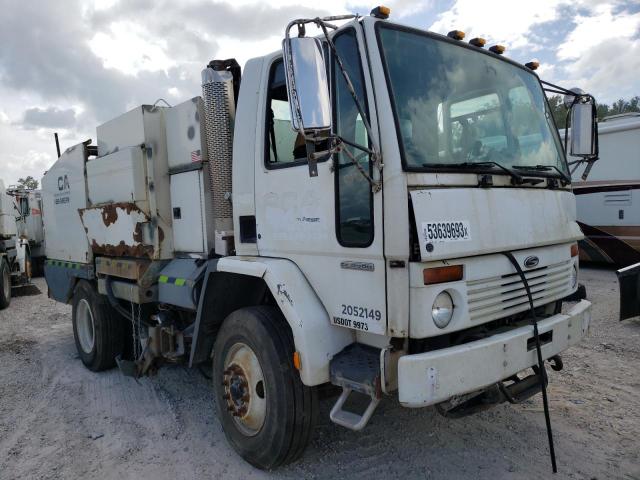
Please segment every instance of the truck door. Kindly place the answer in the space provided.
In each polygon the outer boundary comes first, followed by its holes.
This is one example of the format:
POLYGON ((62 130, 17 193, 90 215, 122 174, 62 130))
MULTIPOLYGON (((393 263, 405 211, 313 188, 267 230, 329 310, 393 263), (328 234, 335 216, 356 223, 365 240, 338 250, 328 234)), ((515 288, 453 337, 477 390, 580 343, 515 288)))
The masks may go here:
MULTIPOLYGON (((344 153, 318 164, 318 177, 310 177, 303 141, 292 128, 282 58, 275 56, 267 67, 264 109, 264 158, 258 163, 256 173, 256 200, 257 244, 260 255, 290 258, 302 270, 327 310, 332 323, 348 328, 379 334, 386 333, 385 268, 382 235, 382 193, 373 194, 368 180, 344 153)), ((334 131, 347 140, 366 146, 370 143, 361 117, 335 61, 331 59, 332 94, 334 114, 334 131)), ((350 26, 336 34, 334 41, 360 100, 368 112, 374 112, 369 74, 360 58, 364 58, 359 28, 350 26)), ((369 159, 365 156, 358 161, 366 171, 371 171, 369 159)), ((376 131, 376 120, 370 115, 372 130, 376 131)), ((363 152, 353 148, 352 153, 357 157, 363 152)))

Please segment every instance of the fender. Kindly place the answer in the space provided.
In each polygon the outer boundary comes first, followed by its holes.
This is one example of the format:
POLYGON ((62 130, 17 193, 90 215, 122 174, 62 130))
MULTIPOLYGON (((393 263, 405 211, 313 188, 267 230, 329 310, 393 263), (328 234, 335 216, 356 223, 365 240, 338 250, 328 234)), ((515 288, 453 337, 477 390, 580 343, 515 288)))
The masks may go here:
MULTIPOLYGON (((328 313, 304 275, 295 263, 286 259, 259 257, 224 257, 216 261, 215 271, 249 276, 263 279, 281 310, 293 333, 295 347, 301 359, 300 377, 303 383, 309 387, 329 382, 329 363, 333 356, 355 341, 354 333, 347 329, 331 325, 328 313)), ((196 324, 196 336, 199 329, 196 324)))

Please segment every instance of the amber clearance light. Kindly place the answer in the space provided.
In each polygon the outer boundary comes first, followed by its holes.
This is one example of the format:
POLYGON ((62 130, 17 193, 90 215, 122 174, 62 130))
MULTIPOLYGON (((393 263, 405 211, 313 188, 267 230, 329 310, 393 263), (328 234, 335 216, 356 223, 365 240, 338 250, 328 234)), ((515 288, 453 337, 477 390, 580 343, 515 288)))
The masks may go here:
POLYGON ((579 252, 578 245, 579 244, 575 243, 571 245, 571 257, 573 257, 578 256, 579 252))
POLYGON ((463 265, 453 265, 451 266, 438 267, 423 269, 423 275, 424 285, 429 285, 462 280, 463 276, 463 265))

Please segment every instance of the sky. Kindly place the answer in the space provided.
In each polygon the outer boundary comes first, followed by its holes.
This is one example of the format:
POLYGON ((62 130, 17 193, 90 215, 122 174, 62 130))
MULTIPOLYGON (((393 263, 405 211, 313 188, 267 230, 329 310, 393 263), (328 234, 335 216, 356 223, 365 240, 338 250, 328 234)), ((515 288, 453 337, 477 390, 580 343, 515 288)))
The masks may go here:
MULTIPOLYGON (((236 57, 242 66, 247 59, 278 50, 286 24, 294 18, 355 13, 366 15, 375 4, 363 4, 361 0, 274 0, 267 2, 247 0, 0 0, 0 178, 7 185, 28 174, 39 180, 56 158, 53 133, 58 131, 62 150, 92 137, 95 144, 95 127, 138 105, 154 103, 160 97, 174 105, 201 93, 200 72, 210 59, 236 57)), ((535 59, 541 62, 538 72, 543 79, 569 87, 579 87, 593 94, 601 104, 640 94, 640 0, 393 0, 384 4, 392 8, 390 20, 444 34, 453 29, 465 31, 467 39, 478 36, 507 47, 506 56, 523 63, 535 59)))

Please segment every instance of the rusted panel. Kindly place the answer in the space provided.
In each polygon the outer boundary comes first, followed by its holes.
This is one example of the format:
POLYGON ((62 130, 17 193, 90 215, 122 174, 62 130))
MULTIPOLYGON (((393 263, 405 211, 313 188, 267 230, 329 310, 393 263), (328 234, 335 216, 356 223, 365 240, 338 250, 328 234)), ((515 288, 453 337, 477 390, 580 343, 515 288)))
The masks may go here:
MULTIPOLYGON (((144 243, 145 229, 151 228, 149 216, 133 203, 115 203, 97 207, 92 207, 80 210, 80 216, 93 252, 95 254, 119 257, 125 256, 155 258, 157 252, 152 244, 144 243)), ((149 232, 149 237, 153 238, 153 232, 149 232)))
POLYGON ((93 253, 96 255, 103 255, 121 257, 121 256, 144 257, 153 258, 153 246, 149 245, 142 245, 132 246, 126 245, 123 240, 117 245, 100 245, 93 239, 91 244, 93 253))
POLYGON ((135 280, 137 281, 143 277, 148 269, 151 262, 146 259, 134 259, 114 258, 98 257, 96 260, 96 272, 100 274, 135 280))

